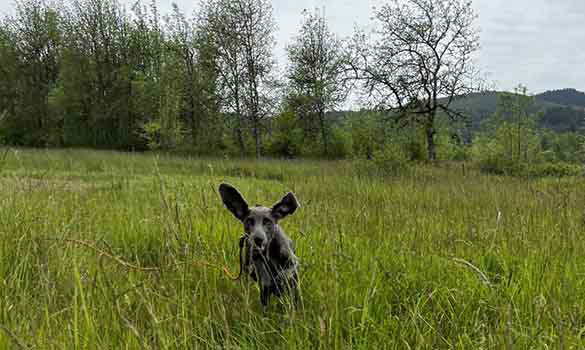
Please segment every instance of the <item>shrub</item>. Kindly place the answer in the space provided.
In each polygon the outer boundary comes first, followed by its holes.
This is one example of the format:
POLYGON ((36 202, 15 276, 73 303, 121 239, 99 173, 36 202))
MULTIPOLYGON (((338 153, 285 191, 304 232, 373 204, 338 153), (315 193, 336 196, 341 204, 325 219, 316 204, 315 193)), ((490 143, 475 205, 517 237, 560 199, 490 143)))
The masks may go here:
POLYGON ((540 139, 538 135, 533 129, 521 127, 509 122, 503 122, 492 135, 480 135, 475 138, 471 148, 471 152, 473 159, 481 171, 489 173, 513 175, 520 175, 524 173, 528 164, 532 164, 540 162, 544 160, 545 156, 542 151, 540 139))
POLYGON ((462 144, 458 142, 458 140, 446 133, 440 133, 437 138, 437 153, 438 159, 444 160, 459 161, 469 160, 469 150, 467 146, 462 144))
POLYGON ((267 152, 274 156, 292 158, 299 156, 302 150, 301 146, 303 143, 303 132, 297 125, 296 115, 292 112, 283 112, 274 120, 274 130, 267 143, 267 152))
POLYGON ((358 174, 364 176, 395 176, 407 169, 409 160, 403 148, 397 143, 387 143, 384 147, 374 151, 371 159, 358 159, 354 161, 354 165, 358 174))
POLYGON ((351 134, 347 131, 339 127, 333 127, 331 130, 329 148, 328 152, 330 157, 337 158, 345 158, 349 157, 352 153, 352 138, 351 134))
POLYGON ((562 162, 552 163, 554 162, 546 162, 542 163, 531 164, 524 167, 524 175, 530 177, 536 177, 551 176, 555 177, 572 176, 581 176, 585 174, 585 170, 583 166, 575 164, 571 164, 562 162))

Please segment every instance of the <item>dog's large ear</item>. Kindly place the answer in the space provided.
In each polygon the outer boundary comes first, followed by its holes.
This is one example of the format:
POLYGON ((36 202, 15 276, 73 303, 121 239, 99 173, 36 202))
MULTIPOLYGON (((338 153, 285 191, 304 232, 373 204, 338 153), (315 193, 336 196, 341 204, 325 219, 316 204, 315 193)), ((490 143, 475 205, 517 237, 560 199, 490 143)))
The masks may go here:
POLYGON ((300 205, 295 196, 292 192, 289 192, 277 203, 271 208, 273 216, 277 219, 281 219, 289 215, 294 213, 296 209, 300 207, 300 205))
POLYGON ((232 212, 235 217, 241 221, 249 214, 249 207, 247 203, 239 192, 236 188, 228 184, 222 183, 219 187, 219 191, 223 202, 227 209, 232 212))

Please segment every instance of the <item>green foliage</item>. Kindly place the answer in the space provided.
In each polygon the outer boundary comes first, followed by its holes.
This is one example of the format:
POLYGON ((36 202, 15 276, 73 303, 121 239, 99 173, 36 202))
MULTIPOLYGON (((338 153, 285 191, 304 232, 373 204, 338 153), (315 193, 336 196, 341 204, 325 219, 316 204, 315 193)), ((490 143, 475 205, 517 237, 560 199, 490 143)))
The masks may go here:
POLYGON ((403 148, 399 144, 393 143, 388 143, 382 148, 375 150, 372 155, 371 159, 366 160, 362 160, 356 163, 357 170, 358 174, 364 174, 372 177, 378 177, 395 176, 403 173, 408 167, 408 158, 403 148))
POLYGON ((353 142, 351 133, 343 128, 341 127, 335 126, 331 128, 330 141, 328 149, 328 156, 334 158, 346 158, 351 155, 353 146, 352 143, 353 142))
POLYGON ((142 129, 143 131, 141 135, 147 142, 148 149, 153 150, 173 150, 177 147, 177 143, 181 141, 184 133, 182 129, 178 125, 164 126, 158 121, 149 121, 143 125, 142 129))
POLYGON ((525 165, 543 160, 543 156, 538 136, 532 129, 524 128, 510 122, 503 122, 492 135, 482 135, 478 136, 474 139, 471 151, 472 157, 483 171, 492 173, 503 174, 519 174, 525 165))
POLYGON ((62 38, 62 30, 59 16, 56 10, 40 0, 21 0, 14 3, 14 15, 3 18, 0 22, 0 61, 2 80, 0 84, 0 110, 6 110, 7 114, 2 124, 3 128, 0 133, 8 144, 23 144, 35 146, 46 146, 50 137, 46 134, 51 130, 47 100, 48 94, 56 82, 58 74, 58 63, 59 49, 62 38))
POLYGON ((420 161, 428 159, 426 151, 426 144, 422 138, 415 138, 410 136, 405 139, 403 139, 404 143, 403 144, 404 151, 407 155, 408 159, 414 161, 420 161))
MULTIPOLYGON (((244 54, 255 50, 241 50, 244 44, 255 44, 254 40, 234 41, 225 25, 226 15, 237 24, 244 18, 232 1, 207 1, 209 12, 190 19, 174 4, 170 13, 162 16, 155 1, 145 5, 138 1, 129 11, 117 0, 68 0, 62 3, 39 0, 16 0, 13 13, 0 20, 0 121, 0 140, 2 144, 41 147, 82 147, 144 151, 152 149, 203 155, 249 156, 253 150, 277 157, 316 157, 373 159, 396 147, 410 161, 428 161, 431 147, 439 160, 467 160, 471 152, 483 170, 509 174, 515 163, 552 162, 585 162, 584 119, 579 100, 583 95, 570 89, 528 98, 525 89, 501 96, 494 92, 453 99, 453 111, 473 107, 483 114, 497 113, 490 120, 471 118, 469 125, 453 122, 440 108, 422 112, 420 103, 409 104, 407 99, 420 93, 407 94, 403 112, 419 110, 399 120, 398 113, 386 115, 369 110, 349 112, 334 111, 344 101, 347 78, 342 65, 350 63, 340 48, 341 43, 328 28, 324 17, 318 12, 307 12, 297 38, 287 50, 291 60, 286 89, 273 81, 271 52, 273 23, 268 0, 249 2, 251 8, 264 9, 262 21, 265 25, 249 35, 260 38, 262 62, 248 72, 245 85, 242 77, 244 54), (471 151, 466 145, 474 136, 468 130, 482 127, 483 132, 478 134, 471 151), (261 81, 260 88, 255 96, 250 87, 261 81), (562 132, 555 134, 539 130, 538 126, 562 132), (235 90, 226 75, 239 84, 235 90), (289 112, 278 115, 277 110, 284 107, 289 112)), ((379 14, 393 20, 405 9, 386 6, 379 14)), ((439 5, 428 9, 451 15, 454 8, 441 1, 439 5)), ((381 84, 379 94, 387 88, 375 79, 387 74, 367 78, 374 86, 381 84)), ((369 62, 384 72, 384 59, 369 62)), ((434 32, 437 28, 421 26, 409 29, 434 32)), ((383 92, 379 102, 392 103, 383 92)), ((447 100, 434 101, 445 108, 447 100)))
POLYGON ((354 115, 348 124, 351 131, 352 144, 353 146, 352 152, 355 157, 371 159, 374 153, 384 142, 383 129, 386 127, 380 119, 378 114, 370 112, 360 112, 360 116, 354 115))
POLYGON ((331 130, 327 112, 342 104, 346 97, 346 89, 343 75, 345 60, 342 50, 342 43, 330 29, 324 14, 316 10, 312 13, 304 9, 302 23, 298 35, 294 39, 293 43, 286 47, 289 63, 287 69, 288 83, 290 91, 289 102, 289 107, 299 115, 306 135, 310 134, 314 129, 319 132, 323 156, 340 157, 348 154, 344 139, 348 136, 340 135, 341 131, 331 130))
POLYGON ((576 163, 585 163, 585 153, 582 152, 583 139, 584 135, 577 133, 570 133, 572 132, 563 133, 543 132, 541 135, 541 143, 545 159, 548 161, 556 161, 576 163))
MULTIPOLYGON (((408 166, 408 162, 412 160, 414 143, 411 143, 410 133, 413 129, 398 129, 392 128, 392 125, 382 120, 379 115, 373 114, 367 114, 363 117, 364 123, 360 123, 360 121, 353 121, 351 127, 354 144, 353 150, 355 159, 354 164, 358 174, 373 177, 395 176, 403 172, 408 166)), ((421 153, 424 157, 425 151, 424 144, 416 144, 421 153)))
POLYGON ((447 132, 440 132, 437 137, 437 156, 439 160, 464 161, 470 159, 469 149, 466 145, 462 144, 461 140, 458 136, 451 134, 451 135, 447 132))
MULTIPOLYGON (((522 158, 518 159, 512 150, 516 148, 516 143, 511 139, 517 127, 504 123, 493 137, 483 136, 475 138, 472 148, 472 155, 481 170, 488 173, 527 177, 534 177, 551 176, 556 177, 582 175, 583 171, 582 165, 567 163, 568 159, 564 159, 563 149, 558 147, 561 143, 553 144, 548 141, 549 150, 543 150, 541 144, 544 140, 536 134, 524 134, 526 145, 526 152, 522 158)), ((570 135, 559 135, 556 139, 562 142, 567 139, 574 140, 570 135)), ((569 155, 577 154, 569 149, 565 149, 569 155)))
MULTIPOLYGON (((558 132, 573 132, 578 130, 583 124, 583 106, 579 106, 580 100, 570 97, 571 93, 569 88, 565 90, 560 90, 559 98, 550 98, 544 97, 550 93, 556 94, 558 92, 553 91, 540 94, 534 96, 534 104, 528 112, 533 114, 541 110, 542 116, 537 118, 536 125, 541 128, 558 132)), ((469 94, 463 97, 456 99, 453 103, 454 108, 464 111, 470 117, 469 124, 465 127, 465 131, 469 138, 478 132, 486 132, 490 127, 490 122, 494 113, 496 113, 499 107, 501 92, 493 91, 485 91, 485 92, 469 94)), ((575 91, 576 96, 585 96, 585 94, 580 92, 575 91)))
POLYGON ((386 132, 389 139, 385 142, 389 142, 395 145, 400 145, 402 151, 406 156, 408 160, 415 161, 424 161, 428 160, 427 145, 425 138, 424 130, 417 125, 408 125, 403 127, 399 126, 395 126, 386 132))
MULTIPOLYGON (((556 157, 551 157, 552 153, 543 148, 546 144, 535 127, 538 115, 529 112, 534 104, 533 98, 526 96, 526 89, 520 86, 514 94, 505 94, 501 96, 500 107, 492 122, 494 126, 491 132, 476 136, 471 150, 473 158, 481 170, 492 173, 502 174, 534 176, 539 174, 545 176, 550 173, 554 173, 554 166, 544 165, 542 167, 538 164, 545 161, 554 161, 556 157)), ((558 171, 563 174, 563 170, 558 171)))
POLYGON ((536 163, 527 165, 525 169, 523 169, 522 175, 525 175, 529 177, 542 177, 544 176, 556 178, 567 176, 585 176, 585 168, 581 165, 562 162, 540 162, 536 163))
POLYGON ((279 157, 294 158, 301 155, 301 148, 303 144, 303 131, 298 125, 298 121, 294 112, 290 111, 285 111, 275 118, 275 119, 272 123, 272 133, 268 142, 268 154, 279 157))
POLYGON ((196 147, 217 147, 222 133, 216 125, 218 111, 214 85, 213 52, 198 29, 193 27, 176 8, 164 28, 155 1, 148 6, 136 2, 130 15, 116 0, 93 0, 71 1, 59 4, 36 0, 17 0, 15 15, 5 17, 0 23, 0 59, 1 73, 8 79, 0 81, 0 110, 7 112, 6 117, 0 128, 0 133, 8 144, 33 146, 74 146, 145 150, 147 139, 143 138, 145 124, 147 135, 158 124, 160 140, 150 144, 163 149, 176 149, 186 143, 196 147))

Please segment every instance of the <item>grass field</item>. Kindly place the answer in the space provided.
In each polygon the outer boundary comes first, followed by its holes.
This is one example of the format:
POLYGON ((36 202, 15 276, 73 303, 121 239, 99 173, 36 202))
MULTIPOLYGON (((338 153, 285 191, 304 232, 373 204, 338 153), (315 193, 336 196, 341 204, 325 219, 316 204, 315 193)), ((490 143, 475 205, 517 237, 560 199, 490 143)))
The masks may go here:
POLYGON ((0 349, 48 349, 582 349, 585 342, 585 178, 527 180, 482 175, 458 166, 418 166, 390 178, 363 176, 356 163, 342 162, 200 159, 81 150, 12 150, 0 151, 0 349), (223 270, 224 266, 234 275, 238 266, 237 241, 243 229, 223 206, 216 188, 224 180, 238 187, 250 203, 272 204, 290 189, 295 192, 303 207, 281 224, 294 241, 301 264, 302 307, 295 311, 273 299, 270 310, 263 314, 257 287, 252 283, 232 282, 223 270))

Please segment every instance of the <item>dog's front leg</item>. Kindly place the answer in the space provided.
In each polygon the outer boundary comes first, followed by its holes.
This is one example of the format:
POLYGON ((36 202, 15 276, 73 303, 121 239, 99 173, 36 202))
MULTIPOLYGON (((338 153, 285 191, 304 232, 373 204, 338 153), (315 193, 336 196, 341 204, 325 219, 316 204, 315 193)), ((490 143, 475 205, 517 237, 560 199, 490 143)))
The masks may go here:
POLYGON ((260 289, 260 296, 261 302, 265 310, 267 308, 271 292, 272 294, 272 278, 269 271, 267 266, 263 259, 259 258, 254 260, 255 271, 257 275, 260 289))

